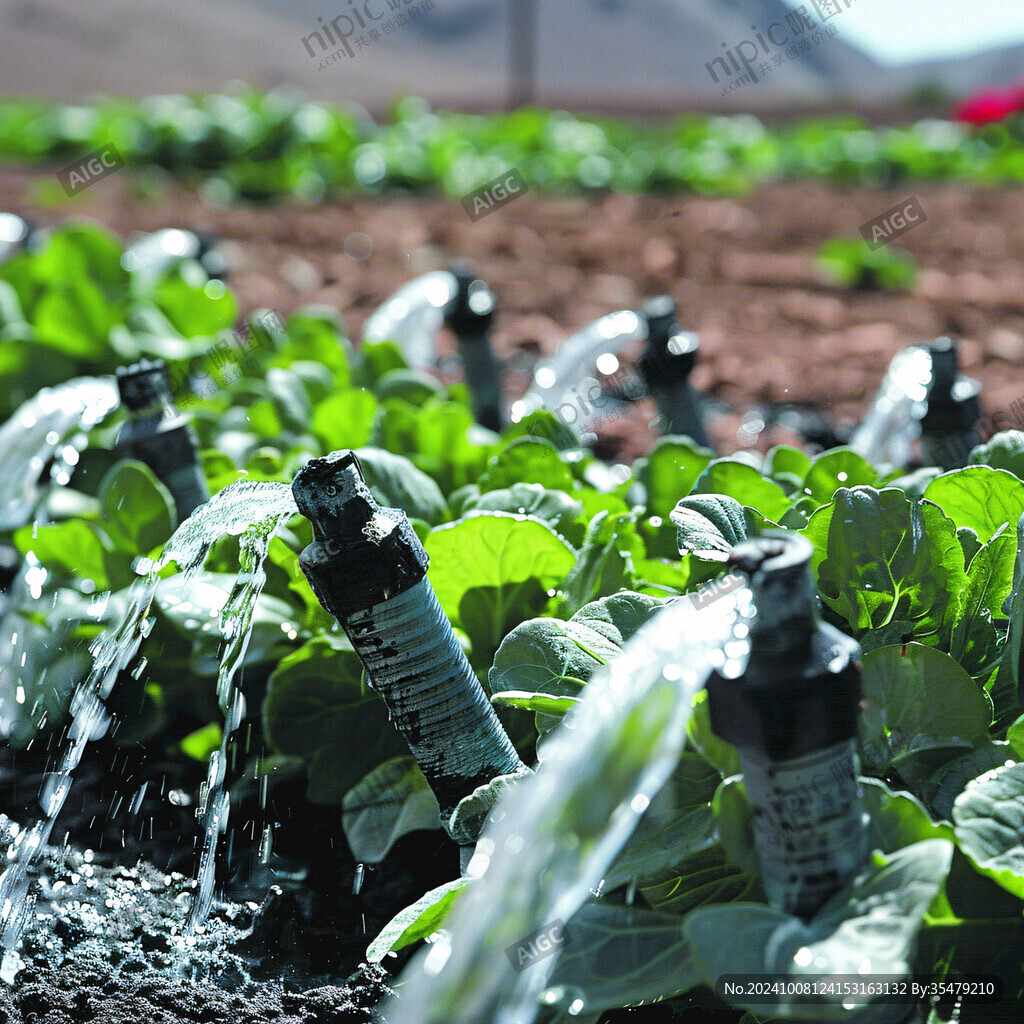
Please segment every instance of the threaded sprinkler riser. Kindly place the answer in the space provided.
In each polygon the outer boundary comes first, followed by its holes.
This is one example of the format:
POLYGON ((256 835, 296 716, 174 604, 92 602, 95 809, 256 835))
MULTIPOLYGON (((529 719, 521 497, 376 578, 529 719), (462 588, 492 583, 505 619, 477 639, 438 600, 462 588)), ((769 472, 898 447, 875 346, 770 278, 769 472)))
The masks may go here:
POLYGON ((810 917, 837 891, 850 882, 861 871, 868 853, 861 787, 855 776, 855 741, 848 740, 828 748, 783 762, 773 761, 755 748, 740 748, 740 763, 752 811, 752 819, 763 884, 770 903, 786 913, 810 917))
POLYGON ((514 773, 523 767, 465 656, 427 578, 388 601, 343 617, 342 624, 365 666, 372 688, 385 692, 395 726, 402 732, 444 811, 450 812, 461 798, 496 775, 514 773), (451 744, 451 722, 458 722, 459 744, 451 744))
POLYGON ((808 918, 861 870, 867 855, 866 822, 856 770, 855 750, 860 693, 859 644, 819 619, 810 562, 813 550, 806 538, 776 530, 735 547, 729 563, 748 573, 758 615, 751 630, 751 655, 744 673, 733 680, 714 675, 708 683, 709 712, 714 733, 737 746, 752 814, 755 841, 764 887, 773 907, 808 918))

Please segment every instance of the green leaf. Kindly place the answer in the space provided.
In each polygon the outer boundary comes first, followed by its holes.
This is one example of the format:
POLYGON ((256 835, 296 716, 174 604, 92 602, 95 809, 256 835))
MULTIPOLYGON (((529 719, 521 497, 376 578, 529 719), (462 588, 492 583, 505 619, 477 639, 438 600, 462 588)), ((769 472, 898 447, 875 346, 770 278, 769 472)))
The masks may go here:
POLYGON ((445 398, 446 388, 437 377, 423 371, 404 368, 397 368, 384 373, 376 382, 373 388, 374 393, 381 402, 389 398, 400 398, 415 406, 422 406, 431 398, 445 398))
POLYGON ((398 345, 388 339, 380 341, 372 341, 361 344, 358 351, 359 356, 358 369, 359 383, 365 386, 373 386, 390 372, 409 368, 398 345))
POLYGON ((695 695, 690 719, 688 725, 687 741, 725 778, 741 773, 738 751, 734 745, 718 737, 711 728, 707 689, 703 689, 695 695))
POLYGON ((99 489, 101 512, 108 534, 117 546, 136 554, 146 554, 165 543, 177 525, 174 501, 168 489, 145 464, 132 460, 122 460, 115 464, 102 479, 99 489))
POLYGON ((938 769, 920 788, 922 798, 934 816, 947 821, 952 820, 952 809, 956 799, 970 781, 996 768, 1004 767, 1019 759, 1008 742, 998 741, 988 743, 949 761, 938 769))
POLYGON ((528 436, 534 439, 548 442, 560 451, 578 448, 580 441, 573 429, 549 409, 542 408, 533 411, 517 422, 506 427, 502 434, 502 438, 509 441, 519 436, 528 436))
POLYGON ((982 465, 1012 473, 1019 479, 1024 479, 1024 432, 1017 430, 1007 430, 995 434, 985 443, 974 448, 969 457, 969 464, 974 465, 982 465))
POLYGON ((953 804, 953 818, 958 844, 977 870, 1017 897, 1024 898, 1024 763, 993 769, 970 782, 953 804))
POLYGON ((456 402, 431 399, 420 409, 400 399, 392 398, 383 402, 378 414, 372 443, 388 450, 402 453, 436 481, 446 495, 467 484, 478 482, 487 465, 495 435, 474 423, 471 412, 456 402))
POLYGON ((1024 482, 1007 471, 986 466, 973 466, 944 474, 931 482, 925 490, 925 498, 940 506, 957 527, 969 527, 975 530, 980 540, 985 544, 1005 524, 1018 522, 1024 502, 1024 482))
POLYGON ((923 840, 938 838, 952 841, 954 837, 952 828, 943 822, 934 822, 922 803, 913 795, 905 791, 894 791, 881 780, 861 777, 862 803, 867 816, 868 848, 890 853, 923 840))
POLYGON ((878 475, 862 456, 847 448, 835 448, 823 453, 816 457, 803 482, 804 493, 809 494, 819 505, 828 504, 836 490, 841 487, 850 488, 859 485, 872 485, 876 483, 878 475))
POLYGON ((497 707, 511 707, 533 712, 559 717, 563 717, 573 706, 579 702, 579 698, 571 696, 557 696, 545 693, 511 690, 494 693, 491 698, 491 703, 497 707))
POLYGON ((583 504, 564 491, 546 488, 538 483, 515 483, 511 487, 488 491, 466 502, 463 507, 463 514, 472 510, 509 512, 517 514, 526 514, 546 522, 553 530, 575 546, 579 546, 583 541, 586 524, 583 520, 583 504))
POLYGON ((619 593, 592 602, 579 609, 570 621, 584 625, 599 632, 621 648, 655 615, 665 607, 665 601, 638 593, 619 593))
MULTIPOLYGON (((179 574, 163 580, 157 590, 155 602, 162 618, 169 622, 176 632, 192 642, 190 668, 199 676, 215 676, 220 666, 220 648, 222 641, 220 615, 237 580, 237 573, 217 573, 205 571, 189 577, 179 574)), ((252 619, 252 629, 243 664, 248 665, 274 660, 281 654, 281 645, 287 643, 286 633, 297 630, 295 611, 292 605, 263 592, 257 600, 252 619)))
POLYGON ((205 273, 193 262, 184 262, 153 287, 152 297, 159 309, 183 337, 215 337, 218 331, 231 328, 238 317, 238 309, 233 294, 224 288, 208 287, 205 273))
POLYGON ((726 561, 734 546, 757 533, 756 525, 750 511, 733 498, 724 495, 698 496, 681 499, 669 516, 677 529, 677 543, 681 554, 693 554, 702 559, 714 561, 726 561))
POLYGON ((482 493, 509 488, 521 482, 541 484, 545 489, 571 492, 574 488, 574 480, 571 471, 550 443, 526 437, 516 439, 489 460, 487 469, 478 482, 482 493))
POLYGON ((431 890, 413 904, 403 910, 393 918, 367 948, 366 956, 369 963, 380 963, 389 952, 395 952, 422 939, 428 938, 440 928, 451 911, 459 895, 471 881, 467 878, 459 878, 431 890))
POLYGON ((654 909, 666 911, 682 916, 690 914, 700 907, 708 905, 730 903, 737 901, 764 899, 760 881, 757 875, 743 870, 729 861, 722 844, 716 843, 686 857, 664 872, 655 880, 649 881, 640 886, 643 896, 654 909))
POLYGON ((799 449, 784 444, 771 449, 767 454, 765 459, 764 474, 778 481, 778 477, 783 475, 788 478, 795 479, 802 483, 811 467, 811 460, 808 455, 799 449))
POLYGON ((1003 525, 989 542, 981 546, 970 560, 966 585, 948 606, 944 624, 948 630, 950 654, 975 677, 996 658, 996 633, 991 619, 1001 616, 1001 610, 1012 590, 1014 565, 1017 551, 1015 535, 1003 525))
MULTIPOLYGON (((713 987, 725 975, 743 975, 798 980, 817 975, 857 975, 868 962, 872 975, 907 975, 911 970, 915 937, 929 906, 937 895, 950 866, 954 844, 944 839, 928 839, 906 847, 887 857, 880 855, 848 886, 831 898, 812 920, 806 923, 775 908, 745 904, 697 909, 685 921, 685 932, 704 982, 713 987)), ((763 995, 734 1001, 738 1006, 795 1019, 825 1021, 850 1019, 850 1011, 843 1008, 843 993, 832 996, 763 995)))
POLYGON ((535 518, 499 512, 473 513, 457 522, 432 529, 424 544, 431 562, 428 575, 443 610, 455 626, 465 629, 472 643, 473 659, 478 666, 489 665, 500 642, 514 626, 538 613, 548 598, 547 591, 559 587, 575 562, 574 551, 545 524, 535 518))
POLYGON ((53 287, 42 296, 34 312, 34 326, 38 340, 50 346, 61 353, 81 359, 99 359, 111 328, 123 320, 123 308, 108 303, 102 291, 87 280, 78 277, 53 287))
POLYGON ((687 990, 699 982, 679 917, 645 909, 589 900, 571 919, 565 930, 565 946, 557 961, 549 986, 566 986, 568 990, 586 993, 586 1010, 596 1013, 625 1006, 656 1002, 687 990))
POLYGON ((557 696, 575 696, 594 670, 621 654, 621 647, 583 624, 548 618, 536 618, 518 625, 501 641, 487 679, 492 691, 534 692, 557 696))
POLYGON ((407 458, 375 447, 364 447, 356 450, 365 480, 375 498, 384 506, 403 509, 410 517, 419 518, 434 526, 450 519, 448 508, 440 489, 434 480, 420 470, 407 458))
POLYGON ((316 804, 341 804, 346 794, 372 769, 388 758, 407 753, 407 747, 390 722, 384 701, 362 684, 362 665, 350 644, 340 638, 321 635, 282 659, 270 678, 263 709, 265 738, 275 751, 304 758, 309 776, 307 799, 316 804))
POLYGON ((784 490, 773 481, 765 478, 750 465, 731 459, 718 459, 709 463, 693 487, 692 494, 727 495, 743 505, 751 507, 771 521, 776 522, 784 515, 791 503, 784 490))
POLYGON ((912 636, 938 638, 943 627, 953 628, 946 616, 947 607, 963 590, 966 580, 962 552, 953 522, 930 502, 911 503, 895 488, 858 487, 837 489, 832 502, 814 513, 804 533, 815 547, 811 562, 823 602, 844 619, 857 634, 899 623, 912 636))
POLYGON ((630 514, 615 516, 608 512, 600 512, 589 524, 575 565, 565 580, 564 593, 570 609, 577 609, 596 599, 634 588, 638 579, 635 567, 645 559, 645 546, 638 533, 635 518, 630 514))
POLYGON ((69 520, 61 524, 49 526, 25 526, 14 533, 14 543, 23 554, 32 551, 42 564, 49 568, 62 570, 68 575, 76 577, 78 581, 91 580, 97 592, 110 589, 106 559, 107 547, 99 535, 96 526, 81 520, 69 520))
POLYGON ((331 395, 319 403, 314 410, 310 428, 323 445, 325 451, 361 448, 369 443, 373 432, 378 403, 371 391, 349 389, 331 395))
POLYGON ((688 439, 670 436, 660 438, 645 460, 639 460, 634 467, 634 473, 647 492, 647 514, 667 518, 680 499, 690 493, 701 474, 714 457, 713 450, 698 446, 688 439))
POLYGON ((221 747, 222 739, 222 727, 215 722, 194 731, 183 738, 180 743, 180 748, 188 757, 205 764, 209 759, 211 753, 221 747))
POLYGON ((455 842, 462 846, 475 844, 479 838, 488 817, 495 806, 521 780, 532 773, 527 768, 517 773, 498 775, 482 785, 475 788, 473 792, 461 799, 451 814, 447 826, 448 833, 455 842))
POLYGON ((866 769, 879 774, 891 767, 899 768, 902 759, 926 751, 950 748, 963 752, 987 743, 990 711, 986 698, 971 678, 948 654, 917 643, 881 647, 863 656, 862 696, 859 726, 861 758, 866 769))
POLYGON ((441 828, 440 811, 437 800, 413 757, 407 755, 390 759, 375 767, 345 794, 342 803, 342 824, 349 847, 356 862, 377 864, 385 858, 397 840, 413 831, 441 828))
POLYGON ((719 773, 699 755, 684 751, 671 777, 652 800, 633 833, 606 873, 604 886, 610 892, 622 885, 633 883, 646 884, 655 880, 667 870, 677 865, 688 856, 711 847, 716 841, 714 817, 711 810, 711 800, 720 781, 719 773))
POLYGON ((519 691, 548 695, 575 697, 596 668, 617 658, 625 645, 643 624, 665 606, 663 601, 637 594, 619 594, 585 605, 568 621, 551 618, 538 618, 520 624, 503 640, 495 656, 487 679, 492 692, 519 691))
POLYGON ((1024 709, 1024 674, 1021 669, 1024 662, 1024 513, 1017 522, 1016 533, 1016 553, 1011 596, 1007 600, 1003 607, 1008 608, 1010 617, 1000 666, 992 691, 1001 722, 1015 720, 1024 709))

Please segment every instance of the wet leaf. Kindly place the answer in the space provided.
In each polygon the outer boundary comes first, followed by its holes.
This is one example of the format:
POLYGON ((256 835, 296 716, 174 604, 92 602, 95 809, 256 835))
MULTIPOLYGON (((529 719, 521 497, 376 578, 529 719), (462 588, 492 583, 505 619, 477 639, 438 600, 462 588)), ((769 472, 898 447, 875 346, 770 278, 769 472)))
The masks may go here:
POLYGON ((1024 898, 1024 763, 990 770, 969 783, 953 804, 953 818, 958 844, 977 870, 1016 896, 1024 898))
POLYGON ((466 878, 460 878, 444 884, 428 892, 415 903, 403 910, 393 918, 367 948, 366 956, 369 963, 380 963, 389 952, 396 951, 432 935, 442 926, 460 894, 471 881, 466 878))

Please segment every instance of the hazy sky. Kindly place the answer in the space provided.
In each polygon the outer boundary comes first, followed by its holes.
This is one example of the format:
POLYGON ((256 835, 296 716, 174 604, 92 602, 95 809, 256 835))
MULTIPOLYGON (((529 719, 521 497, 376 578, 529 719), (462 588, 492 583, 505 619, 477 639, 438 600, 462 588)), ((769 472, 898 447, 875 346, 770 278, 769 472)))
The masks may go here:
MULTIPOLYGON (((840 0, 841 12, 830 19, 845 40, 861 48, 880 61, 888 62, 959 55, 991 47, 1024 41, 1024 0, 853 0, 849 9, 845 9, 846 0, 840 0)), ((793 8, 804 2, 814 17, 814 0, 785 0, 793 8)))

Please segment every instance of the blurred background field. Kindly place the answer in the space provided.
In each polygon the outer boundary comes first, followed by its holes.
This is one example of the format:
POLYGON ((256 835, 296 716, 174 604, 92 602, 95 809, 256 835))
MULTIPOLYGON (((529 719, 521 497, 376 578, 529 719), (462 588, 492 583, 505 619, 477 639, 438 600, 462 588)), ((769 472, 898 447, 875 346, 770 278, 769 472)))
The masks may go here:
MULTIPOLYGON (((169 226, 191 227, 221 238, 235 257, 231 284, 245 311, 326 303, 341 311, 354 337, 371 310, 411 276, 469 256, 499 297, 494 341, 508 368, 507 398, 524 389, 531 363, 589 320, 662 291, 677 299, 684 327, 700 332, 702 351, 694 382, 713 397, 711 430, 719 450, 780 440, 759 403, 806 403, 829 410, 841 430, 859 417, 894 352, 946 332, 962 338, 962 367, 983 381, 986 411, 1005 409, 1021 392, 1012 372, 1024 356, 1024 323, 1018 181, 1024 176, 1024 103, 1015 88, 1024 50, 1024 13, 1009 2, 883 4, 881 0, 584 0, 438 0, 372 0, 356 28, 349 7, 313 0, 141 5, 112 0, 82 8, 52 0, 8 0, 1 11, 0 205, 45 226, 89 216, 123 234, 169 226), (815 259, 827 239, 857 239, 859 226, 913 194, 929 218, 879 256, 906 252, 917 272, 886 287, 842 288, 815 259), (477 223, 468 220, 457 198, 511 166, 523 172, 532 193, 477 223), (112 141, 131 166, 69 200, 53 171, 112 141)), ((634 418, 614 423, 602 444, 635 455, 654 443, 641 402, 634 418)))

